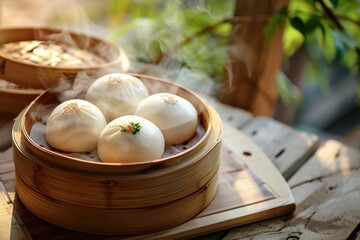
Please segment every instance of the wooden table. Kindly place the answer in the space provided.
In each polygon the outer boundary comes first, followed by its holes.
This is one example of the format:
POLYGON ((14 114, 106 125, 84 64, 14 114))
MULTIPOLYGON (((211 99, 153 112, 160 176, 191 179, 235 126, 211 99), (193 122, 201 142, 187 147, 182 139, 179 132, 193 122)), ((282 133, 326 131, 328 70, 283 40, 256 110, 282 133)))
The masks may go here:
MULTIPOLYGON (((294 214, 274 218, 246 225, 223 230, 196 237, 196 239, 304 239, 359 239, 360 205, 360 152, 333 140, 328 140, 321 143, 316 135, 295 130, 285 125, 266 117, 253 117, 250 113, 231 107, 216 103, 212 103, 221 115, 225 128, 230 129, 231 135, 235 136, 245 134, 255 143, 259 146, 282 174, 289 184, 297 206, 294 214)), ((10 117, 2 114, 0 120, 0 175, 0 239, 76 239, 81 236, 83 240, 85 235, 65 234, 59 228, 48 224, 44 227, 41 220, 34 216, 16 199, 15 186, 15 169, 13 163, 11 148, 6 148, 9 144, 11 124, 10 117), (24 222, 34 221, 34 225, 30 233, 24 222)), ((87 239, 98 239, 98 237, 86 235, 87 239)))

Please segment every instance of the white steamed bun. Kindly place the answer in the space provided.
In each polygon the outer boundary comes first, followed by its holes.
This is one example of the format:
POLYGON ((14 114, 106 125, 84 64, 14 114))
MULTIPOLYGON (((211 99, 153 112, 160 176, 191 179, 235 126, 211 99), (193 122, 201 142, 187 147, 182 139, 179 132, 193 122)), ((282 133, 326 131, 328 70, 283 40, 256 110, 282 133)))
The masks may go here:
POLYGON ((164 152, 165 145, 164 138, 159 128, 151 122, 141 117, 133 115, 127 115, 115 119, 106 126, 99 137, 98 148, 98 155, 103 162, 131 163, 138 162, 145 162, 161 158, 161 157, 164 152))
POLYGON ((45 135, 49 145, 59 150, 67 152, 83 152, 90 151, 95 148, 96 148, 99 135, 107 123, 105 118, 99 108, 87 101, 79 99, 72 99, 59 104, 50 115, 47 121, 45 135))
POLYGON ((187 100, 177 95, 168 93, 158 93, 148 97, 141 101, 135 111, 135 115, 143 117, 151 121, 160 128, 164 136, 166 144, 179 144, 191 138, 195 134, 198 123, 198 113, 192 104, 187 100))
POLYGON ((100 108, 107 120, 110 121, 118 117, 125 115, 133 114, 136 107, 140 101, 148 96, 148 91, 146 87, 141 80, 133 76, 126 74, 117 73, 113 73, 102 76, 94 81, 90 86, 86 94, 86 100, 91 102, 100 108))

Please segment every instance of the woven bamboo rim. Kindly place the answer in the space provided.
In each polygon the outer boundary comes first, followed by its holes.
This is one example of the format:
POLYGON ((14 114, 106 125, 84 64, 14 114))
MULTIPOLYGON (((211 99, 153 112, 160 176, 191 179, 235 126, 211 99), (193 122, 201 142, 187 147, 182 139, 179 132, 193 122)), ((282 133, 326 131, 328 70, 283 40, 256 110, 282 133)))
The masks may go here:
POLYGON ((35 40, 42 40, 46 41, 53 40, 67 44, 91 52, 105 60, 106 63, 95 66, 76 68, 78 67, 51 67, 17 61, 0 55, 0 78, 2 78, 20 85, 38 89, 51 87, 60 81, 64 77, 68 80, 73 80, 79 72, 84 72, 90 75, 102 74, 105 69, 115 69, 118 71, 126 71, 128 67, 128 60, 123 50, 115 44, 83 34, 72 32, 67 30, 45 27, 40 28, 8 28, 0 29, 0 44, 20 41, 35 40), (67 36, 54 39, 54 35, 67 36), (97 48, 94 46, 102 46, 97 48))

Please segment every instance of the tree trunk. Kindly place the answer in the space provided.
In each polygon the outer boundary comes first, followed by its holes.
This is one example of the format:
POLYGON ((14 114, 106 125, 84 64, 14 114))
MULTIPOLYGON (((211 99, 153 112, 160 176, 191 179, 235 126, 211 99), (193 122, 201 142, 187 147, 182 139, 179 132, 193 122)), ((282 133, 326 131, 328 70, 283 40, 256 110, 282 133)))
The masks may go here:
POLYGON ((234 17, 239 20, 233 26, 232 34, 230 40, 229 63, 228 77, 221 91, 220 101, 246 110, 251 112, 255 115, 272 115, 274 106, 277 99, 276 81, 276 77, 281 64, 282 56, 282 30, 277 31, 273 38, 269 41, 265 39, 263 31, 266 24, 270 16, 279 10, 288 3, 288 0, 256 0, 250 1, 236 0, 234 17))

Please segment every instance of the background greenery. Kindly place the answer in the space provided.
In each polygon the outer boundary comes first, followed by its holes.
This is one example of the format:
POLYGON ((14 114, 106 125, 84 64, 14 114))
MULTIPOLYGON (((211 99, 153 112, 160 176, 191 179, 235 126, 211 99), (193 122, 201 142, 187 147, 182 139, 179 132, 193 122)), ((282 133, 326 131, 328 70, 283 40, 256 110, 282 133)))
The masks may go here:
MULTIPOLYGON (((176 1, 163 1, 155 0, 133 1, 129 0, 121 1, 112 0, 108 6, 108 10, 112 32, 112 39, 126 46, 126 50, 134 62, 153 64, 160 64, 162 68, 170 70, 175 64, 209 76, 217 83, 223 81, 228 59, 227 55, 234 1, 198 0, 176 1)), ((264 37, 270 39, 281 24, 285 22, 283 41, 284 51, 284 68, 286 68, 286 60, 299 50, 303 46, 308 49, 310 65, 306 73, 309 80, 316 79, 317 83, 325 89, 329 87, 329 83, 326 69, 334 62, 342 64, 352 72, 358 71, 359 62, 360 30, 360 2, 356 0, 291 0, 289 6, 282 9, 271 17, 264 32, 264 37)), ((299 98, 299 91, 293 88, 284 74, 279 74, 278 89, 284 101, 289 103, 289 98, 299 98)), ((161 71, 162 74, 167 71, 161 71)))
MULTIPOLYGON (((232 60, 228 58, 229 44, 229 37, 231 33, 235 0, 231 1, 205 0, 174 0, 170 1, 152 0, 109 0, 103 1, 89 0, 83 5, 84 0, 76 0, 82 5, 78 8, 73 5, 63 4, 62 9, 57 6, 58 12, 53 20, 61 26, 65 24, 72 25, 77 22, 81 30, 85 29, 90 22, 94 22, 96 26, 88 27, 93 31, 99 25, 111 35, 100 34, 101 38, 106 36, 123 47, 132 61, 131 70, 144 72, 166 78, 205 92, 216 95, 225 77, 227 65, 232 60), (83 22, 82 7, 90 20, 83 22)), ((356 91, 357 85, 351 85, 359 79, 360 13, 360 4, 358 0, 289 0, 290 4, 271 16, 263 33, 265 39, 270 40, 281 24, 284 24, 283 47, 284 52, 283 65, 276 83, 280 94, 279 101, 288 106, 295 105, 299 107, 296 112, 298 121, 305 122, 316 127, 323 127, 327 124, 318 125, 313 121, 306 121, 306 114, 310 111, 317 113, 313 119, 321 119, 330 122, 331 118, 321 111, 326 108, 338 117, 355 104, 356 91), (304 51, 307 64, 300 82, 295 82, 288 69, 298 68, 293 61, 304 51), (339 85, 350 81, 350 94, 346 91, 340 95, 339 85), (334 105, 331 101, 337 95, 348 100, 334 105), (331 102, 321 105, 322 99, 331 102)))

